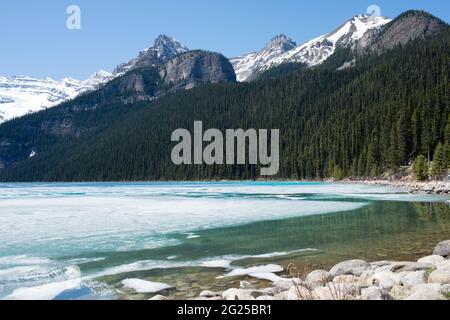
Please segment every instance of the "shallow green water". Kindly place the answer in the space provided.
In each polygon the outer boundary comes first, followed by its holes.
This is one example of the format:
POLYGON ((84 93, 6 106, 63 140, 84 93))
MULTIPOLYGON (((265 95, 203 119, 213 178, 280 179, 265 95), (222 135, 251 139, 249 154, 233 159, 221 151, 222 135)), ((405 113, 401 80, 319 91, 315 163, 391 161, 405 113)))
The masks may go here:
MULTIPOLYGON (((349 259, 363 259, 368 261, 389 260, 413 260, 431 254, 436 243, 450 237, 450 207, 444 203, 422 202, 417 203, 389 201, 375 201, 359 209, 343 212, 271 221, 263 221, 241 226, 214 229, 195 232, 200 237, 193 239, 184 239, 185 235, 173 235, 183 241, 180 245, 158 249, 116 253, 105 253, 106 260, 81 265, 82 270, 102 269, 112 264, 127 264, 137 260, 154 259, 165 259, 172 256, 177 256, 173 261, 187 261, 198 260, 204 257, 225 256, 231 252, 238 256, 254 255, 269 252, 287 252, 288 254, 276 257, 243 258, 232 261, 234 267, 248 267, 275 263, 285 267, 283 275, 287 276, 295 271, 304 274, 316 268, 328 268, 341 261, 349 259), (299 248, 309 248, 317 250, 295 252, 299 248)), ((180 267, 182 268, 165 268, 127 273, 101 278, 105 281, 120 288, 120 280, 131 277, 173 284, 178 290, 166 293, 175 297, 194 297, 204 290, 209 289, 220 291, 230 287, 239 287, 239 281, 244 279, 257 286, 269 285, 269 281, 263 281, 248 277, 216 279, 225 273, 222 268, 180 267)), ((142 298, 146 295, 137 295, 130 290, 121 298, 142 298)))

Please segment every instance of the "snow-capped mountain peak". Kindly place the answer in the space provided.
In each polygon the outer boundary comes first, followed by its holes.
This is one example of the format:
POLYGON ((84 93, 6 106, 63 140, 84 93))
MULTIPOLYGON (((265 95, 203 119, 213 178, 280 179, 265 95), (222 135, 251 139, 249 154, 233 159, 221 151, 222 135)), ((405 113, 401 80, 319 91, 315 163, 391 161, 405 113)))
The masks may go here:
POLYGON ((190 50, 186 46, 174 38, 166 35, 159 35, 155 40, 153 46, 145 51, 154 50, 158 53, 157 54, 158 58, 165 60, 171 59, 174 56, 180 53, 185 52, 190 50))
POLYGON ((281 34, 272 38, 267 44, 265 48, 268 49, 274 49, 281 48, 287 50, 289 50, 293 48, 297 45, 292 39, 283 34, 281 34))
POLYGON ((261 51, 230 59, 230 61, 234 66, 238 82, 239 81, 245 81, 251 79, 251 77, 260 71, 270 68, 270 61, 295 48, 297 44, 292 39, 283 34, 281 34, 272 38, 261 51))
POLYGON ((102 79, 108 78, 112 76, 112 73, 108 72, 104 70, 100 70, 96 72, 89 78, 91 79, 104 80, 102 79))
POLYGON ((159 35, 155 40, 153 46, 145 49, 139 53, 138 57, 135 58, 126 63, 120 64, 113 72, 113 76, 119 76, 131 70, 138 68, 160 65, 165 63, 177 55, 186 52, 190 50, 187 47, 174 38, 166 35, 159 35))
POLYGON ((377 16, 357 15, 330 33, 315 38, 301 45, 288 48, 291 46, 284 47, 285 50, 275 50, 268 55, 267 50, 272 42, 276 44, 286 38, 290 39, 282 35, 274 38, 262 51, 231 59, 231 61, 235 69, 238 81, 246 81, 250 80, 259 73, 287 62, 300 62, 312 66, 322 63, 332 55, 338 47, 352 45, 364 35, 369 30, 380 27, 392 21, 385 17, 377 16))

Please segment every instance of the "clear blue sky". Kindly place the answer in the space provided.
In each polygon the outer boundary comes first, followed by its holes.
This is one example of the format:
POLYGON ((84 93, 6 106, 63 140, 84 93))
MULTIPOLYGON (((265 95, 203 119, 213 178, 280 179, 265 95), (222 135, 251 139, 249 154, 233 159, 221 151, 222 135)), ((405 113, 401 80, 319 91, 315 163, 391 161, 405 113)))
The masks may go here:
POLYGON ((151 45, 155 37, 162 33, 175 37, 192 49, 205 49, 220 52, 229 57, 258 50, 274 35, 284 33, 300 43, 332 30, 349 18, 356 14, 365 13, 369 5, 376 4, 381 8, 381 14, 392 18, 409 9, 423 9, 449 22, 450 16, 450 0, 345 0, 341 1, 323 0, 183 0, 41 0, 37 1, 23 0, 0 0, 0 75, 15 75, 48 76, 58 79, 68 76, 83 79, 99 69, 111 70, 118 64, 136 56, 139 51, 151 45), (81 7, 82 30, 69 31, 66 27, 66 9, 71 3, 81 7))

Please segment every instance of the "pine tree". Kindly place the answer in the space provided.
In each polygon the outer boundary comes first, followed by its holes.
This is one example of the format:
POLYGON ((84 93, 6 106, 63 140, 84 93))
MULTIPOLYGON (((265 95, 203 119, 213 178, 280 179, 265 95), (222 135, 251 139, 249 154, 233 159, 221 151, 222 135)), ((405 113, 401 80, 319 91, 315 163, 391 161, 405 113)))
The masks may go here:
POLYGON ((433 161, 431 169, 431 174, 434 179, 441 179, 445 176, 447 175, 447 164, 445 150, 442 144, 440 143, 439 143, 436 148, 434 152, 433 161))
POLYGON ((417 180, 422 181, 428 179, 428 164, 425 156, 421 155, 419 155, 416 159, 413 166, 413 171, 415 176, 417 180))

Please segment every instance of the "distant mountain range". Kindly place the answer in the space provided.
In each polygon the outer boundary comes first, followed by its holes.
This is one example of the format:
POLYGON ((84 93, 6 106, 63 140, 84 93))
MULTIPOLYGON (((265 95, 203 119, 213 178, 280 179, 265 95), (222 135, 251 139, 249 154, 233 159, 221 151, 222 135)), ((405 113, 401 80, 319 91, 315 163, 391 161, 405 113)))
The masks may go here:
MULTIPOLYGON (((152 46, 140 52, 137 57, 128 62, 119 64, 112 73, 104 71, 99 71, 86 80, 82 81, 70 78, 57 81, 50 78, 36 78, 24 76, 0 77, 0 123, 30 113, 49 108, 76 97, 80 94, 95 90, 104 84, 131 71, 136 69, 164 64, 177 55, 190 51, 187 47, 174 38, 161 34, 154 42, 152 46)), ((334 31, 311 40, 299 46, 287 36, 281 35, 275 37, 260 51, 229 59, 235 70, 237 81, 251 81, 259 74, 273 67, 290 62, 301 62, 311 67, 321 63, 331 56, 338 47, 354 44, 358 40, 369 30, 377 28, 389 22, 389 18, 360 15, 352 18, 334 31)))
POLYGON ((284 63, 300 62, 305 64, 310 67, 320 64, 330 57, 334 53, 337 48, 352 45, 358 41, 369 30, 379 28, 392 20, 384 17, 375 17, 364 15, 358 15, 349 20, 335 30, 329 33, 313 39, 299 46, 287 36, 281 35, 274 37, 261 51, 241 56, 236 58, 232 58, 231 61, 235 69, 238 81, 247 81, 252 79, 260 73, 284 63))
POLYGON ((37 78, 25 76, 0 77, 0 123, 15 118, 51 107, 72 99, 83 93, 93 91, 112 80, 123 75, 129 71, 139 68, 153 66, 164 63, 179 54, 189 51, 187 47, 178 42, 176 39, 161 35, 155 41, 153 46, 144 50, 139 53, 138 57, 126 63, 118 65, 115 70, 111 73, 102 70, 97 72, 87 79, 83 81, 70 78, 65 78, 61 81, 57 81, 50 78, 37 78))

